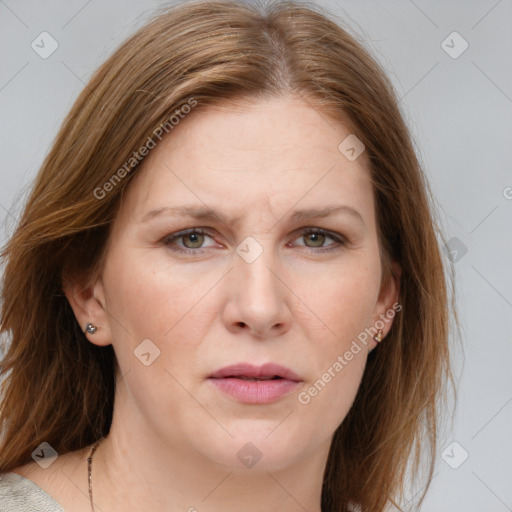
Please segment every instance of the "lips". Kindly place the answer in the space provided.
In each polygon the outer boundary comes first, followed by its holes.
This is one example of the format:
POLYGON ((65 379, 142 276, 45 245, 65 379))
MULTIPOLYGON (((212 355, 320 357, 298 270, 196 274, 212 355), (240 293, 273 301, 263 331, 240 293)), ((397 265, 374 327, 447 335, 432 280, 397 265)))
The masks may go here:
POLYGON ((216 389, 242 403, 247 404, 267 404, 276 401, 298 389, 302 380, 298 375, 288 368, 272 363, 268 363, 258 367, 245 363, 240 363, 223 368, 213 373, 208 379, 216 389))
POLYGON ((268 363, 258 367, 247 363, 242 363, 238 364, 232 365, 223 368, 213 373, 209 378, 219 379, 224 378, 238 378, 244 380, 271 380, 284 379, 295 382, 301 382, 302 379, 294 372, 288 368, 274 363, 268 363))

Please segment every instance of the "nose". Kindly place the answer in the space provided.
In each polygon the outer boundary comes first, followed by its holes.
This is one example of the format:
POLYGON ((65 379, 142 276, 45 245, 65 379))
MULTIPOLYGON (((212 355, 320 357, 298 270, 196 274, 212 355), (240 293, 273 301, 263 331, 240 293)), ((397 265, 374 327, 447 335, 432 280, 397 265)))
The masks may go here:
POLYGON ((234 260, 234 267, 228 275, 225 283, 227 298, 223 312, 223 321, 230 332, 236 333, 245 330, 257 338, 266 339, 281 335, 290 329, 292 315, 288 305, 291 293, 279 276, 279 269, 273 256, 273 252, 269 247, 265 247, 260 255, 254 261, 250 262, 237 254, 234 260))

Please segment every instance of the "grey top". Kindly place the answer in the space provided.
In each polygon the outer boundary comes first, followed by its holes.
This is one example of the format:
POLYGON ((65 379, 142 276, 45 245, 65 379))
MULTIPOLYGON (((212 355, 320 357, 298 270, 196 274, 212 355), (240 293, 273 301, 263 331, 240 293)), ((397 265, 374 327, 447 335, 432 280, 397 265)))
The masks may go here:
POLYGON ((55 500, 34 482, 16 473, 9 472, 0 474, 0 512, 64 512, 64 510, 55 500))

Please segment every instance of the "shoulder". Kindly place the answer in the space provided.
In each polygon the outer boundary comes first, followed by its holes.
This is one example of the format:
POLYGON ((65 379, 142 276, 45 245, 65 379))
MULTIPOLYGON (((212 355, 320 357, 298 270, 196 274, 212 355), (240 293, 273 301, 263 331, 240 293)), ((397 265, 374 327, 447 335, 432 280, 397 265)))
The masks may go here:
POLYGON ((63 512, 64 510, 57 502, 34 482, 14 472, 9 472, 0 474, 0 512, 63 512))
POLYGON ((87 484, 86 450, 80 450, 60 454, 50 466, 42 467, 34 461, 16 467, 5 473, 0 473, 0 512, 63 512, 68 509, 77 512, 90 511, 90 503, 82 488, 87 484))

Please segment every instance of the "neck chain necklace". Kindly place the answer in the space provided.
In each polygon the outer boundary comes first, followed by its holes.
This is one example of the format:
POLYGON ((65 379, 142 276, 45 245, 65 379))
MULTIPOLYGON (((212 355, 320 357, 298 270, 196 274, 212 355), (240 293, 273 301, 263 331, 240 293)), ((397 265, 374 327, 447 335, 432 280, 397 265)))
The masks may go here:
POLYGON ((91 447, 89 455, 87 459, 88 478, 89 494, 91 509, 92 512, 96 512, 95 511, 93 500, 92 485, 92 458, 96 449, 102 440, 103 438, 95 442, 91 447))

